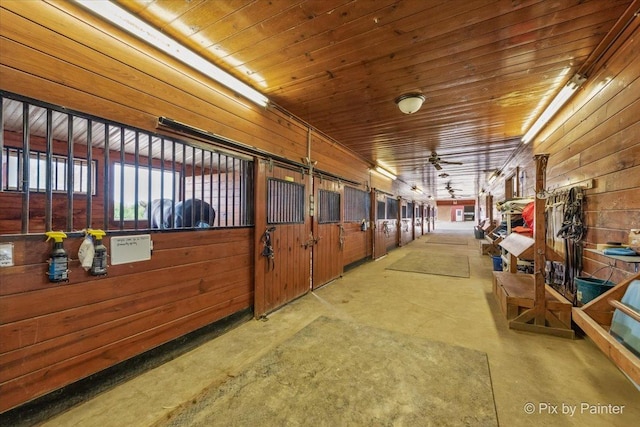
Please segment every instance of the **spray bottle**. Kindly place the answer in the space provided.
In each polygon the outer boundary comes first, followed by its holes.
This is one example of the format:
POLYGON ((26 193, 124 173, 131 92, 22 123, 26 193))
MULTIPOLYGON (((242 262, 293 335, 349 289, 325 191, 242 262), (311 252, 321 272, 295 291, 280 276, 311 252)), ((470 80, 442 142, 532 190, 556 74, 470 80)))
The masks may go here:
POLYGON ((68 257, 63 245, 63 239, 68 236, 62 231, 50 231, 45 233, 47 240, 54 239, 54 245, 49 262, 48 276, 50 282, 68 282, 68 257))
POLYGON ((94 241, 94 253, 92 265, 90 270, 90 274, 94 276, 99 276, 107 274, 107 248, 103 245, 102 240, 106 234, 103 230, 97 229, 88 229, 86 233, 93 237, 94 241))

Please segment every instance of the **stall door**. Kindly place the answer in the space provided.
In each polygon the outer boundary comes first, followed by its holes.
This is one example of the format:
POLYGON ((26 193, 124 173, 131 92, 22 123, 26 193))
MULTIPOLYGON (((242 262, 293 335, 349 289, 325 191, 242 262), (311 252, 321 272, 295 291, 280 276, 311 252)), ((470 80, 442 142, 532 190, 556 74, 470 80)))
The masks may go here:
POLYGON ((401 198, 398 203, 400 211, 399 233, 399 246, 403 246, 409 243, 413 240, 413 226, 412 219, 413 215, 412 210, 414 205, 401 198))
POLYGON ((423 209, 422 205, 420 205, 416 203, 414 206, 414 239, 416 239, 420 237, 423 233, 423 228, 422 213, 423 209))
POLYGON ((335 181, 314 177, 314 198, 315 204, 313 222, 312 273, 313 279, 313 290, 341 276, 343 269, 344 228, 341 219, 343 193, 335 181))
POLYGON ((387 240, 390 235, 390 226, 389 221, 386 220, 386 201, 387 197, 383 194, 374 190, 372 193, 372 213, 374 216, 373 226, 374 224, 373 243, 373 258, 376 259, 386 255, 387 253, 387 240))
POLYGON ((308 195, 306 183, 308 177, 299 170, 293 170, 262 160, 256 163, 256 201, 255 274, 254 315, 259 317, 278 308, 309 291, 311 284, 311 248, 313 241, 311 234, 311 222, 307 213, 308 207, 308 195))

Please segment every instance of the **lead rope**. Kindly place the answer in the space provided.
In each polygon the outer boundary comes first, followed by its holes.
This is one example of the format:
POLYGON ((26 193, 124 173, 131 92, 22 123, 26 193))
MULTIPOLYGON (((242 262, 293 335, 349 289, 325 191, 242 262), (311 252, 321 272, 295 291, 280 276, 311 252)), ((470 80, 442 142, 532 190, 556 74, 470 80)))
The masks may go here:
POLYGON ((264 246, 261 255, 268 259, 268 272, 275 268, 275 259, 274 261, 275 256, 274 251, 272 246, 271 233, 275 231, 276 227, 274 226, 266 229, 261 238, 264 246))
POLYGON ((582 246, 581 242, 585 233, 585 229, 583 219, 583 203, 584 195, 581 187, 572 187, 565 201, 565 209, 563 223, 557 235, 565 240, 565 267, 563 285, 573 296, 573 305, 577 305, 577 291, 574 279, 582 269, 582 246))

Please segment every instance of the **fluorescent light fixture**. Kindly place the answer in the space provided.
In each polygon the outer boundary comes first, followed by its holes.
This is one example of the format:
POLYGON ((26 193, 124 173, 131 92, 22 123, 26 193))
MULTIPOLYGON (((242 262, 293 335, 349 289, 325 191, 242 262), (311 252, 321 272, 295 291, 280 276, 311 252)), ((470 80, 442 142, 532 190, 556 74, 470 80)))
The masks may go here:
POLYGON ((187 65, 209 77, 262 107, 266 107, 269 102, 268 98, 248 85, 229 74, 194 52, 182 45, 133 15, 109 1, 85 0, 74 0, 79 4, 115 25, 170 55, 187 65))
POLYGON ((584 82, 587 78, 577 74, 575 74, 552 101, 524 135, 521 140, 526 144, 532 140, 547 123, 568 100, 584 82))
POLYGON ((495 170, 491 175, 488 180, 489 185, 490 184, 494 182, 501 173, 499 170, 495 170))
POLYGON ((376 165, 374 170, 380 174, 392 180, 396 180, 397 178, 397 176, 392 173, 381 167, 376 165))

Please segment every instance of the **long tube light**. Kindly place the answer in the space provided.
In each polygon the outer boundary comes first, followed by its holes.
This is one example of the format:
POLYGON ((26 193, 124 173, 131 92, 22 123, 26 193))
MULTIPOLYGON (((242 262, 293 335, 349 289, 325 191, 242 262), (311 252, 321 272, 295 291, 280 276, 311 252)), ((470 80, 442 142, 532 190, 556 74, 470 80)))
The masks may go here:
POLYGON ((587 78, 579 74, 575 74, 552 101, 530 128, 524 135, 521 140, 525 144, 531 141, 547 123, 557 112, 571 97, 584 82, 587 78))
POLYGON ((396 180, 397 178, 397 176, 392 173, 381 167, 376 165, 375 167, 375 171, 384 176, 391 179, 392 180, 396 180))
POLYGON ((488 179, 488 183, 491 184, 496 180, 501 173, 500 170, 496 169, 490 176, 488 179))
POLYGON ((86 0, 74 0, 79 4, 108 21, 146 42, 161 50, 196 70, 204 74, 237 93, 262 107, 266 107, 269 102, 268 98, 256 90, 213 64, 196 53, 167 36, 125 10, 108 1, 86 0))

